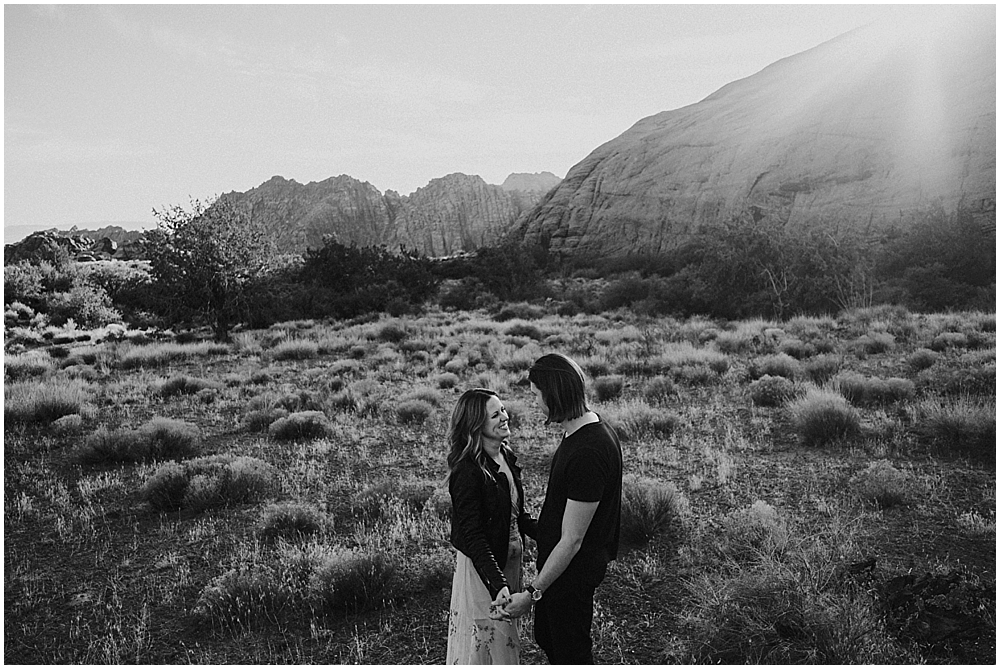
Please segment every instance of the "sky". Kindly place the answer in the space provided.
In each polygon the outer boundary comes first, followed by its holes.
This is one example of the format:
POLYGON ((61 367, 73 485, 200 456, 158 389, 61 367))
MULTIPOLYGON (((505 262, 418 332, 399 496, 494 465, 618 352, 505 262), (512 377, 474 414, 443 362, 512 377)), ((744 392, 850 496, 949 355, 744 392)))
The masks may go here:
POLYGON ((892 21, 911 9, 902 5, 648 5, 512 4, 490 5, 8 5, 4 6, 4 226, 84 227, 91 222, 154 222, 153 210, 252 188, 277 175, 305 183, 343 174, 404 195, 454 171, 477 176, 498 185, 511 173, 549 171, 560 177, 592 151, 645 117, 698 102, 726 84, 867 23, 892 21))

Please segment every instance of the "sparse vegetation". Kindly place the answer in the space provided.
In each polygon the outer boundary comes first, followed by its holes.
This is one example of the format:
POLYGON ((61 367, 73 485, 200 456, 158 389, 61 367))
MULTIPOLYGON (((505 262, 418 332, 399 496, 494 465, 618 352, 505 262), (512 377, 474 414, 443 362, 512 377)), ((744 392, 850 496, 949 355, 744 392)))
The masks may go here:
MULTIPOLYGON (((442 440, 454 401, 469 386, 494 387, 508 408, 529 511, 538 514, 557 430, 545 425, 523 376, 541 353, 561 349, 582 363, 597 410, 621 434, 626 466, 621 550, 598 593, 594 630, 596 660, 616 664, 781 663, 892 664, 992 661, 993 627, 980 627, 978 644, 935 651, 906 641, 917 626, 885 614, 883 585, 897 575, 969 565, 991 588, 995 566, 995 324, 989 314, 915 314, 903 309, 866 308, 825 316, 730 321, 653 316, 664 280, 656 277, 642 301, 643 314, 565 310, 565 299, 490 306, 474 313, 438 310, 336 321, 296 314, 267 329, 238 329, 231 346, 201 340, 208 332, 163 337, 154 331, 105 334, 55 329, 50 339, 18 336, 5 383, 5 580, 10 596, 6 613, 5 659, 13 663, 372 663, 443 662, 454 551, 448 544, 451 508, 442 440), (876 354, 858 346, 858 338, 881 333, 893 336, 892 346, 876 354), (101 645, 128 637, 128 655, 101 645), (312 342, 306 355, 278 353, 312 342)), ((526 640, 522 661, 540 663, 540 650, 526 640)), ((9 306, 21 329, 29 312, 9 306)), ((968 596, 970 620, 984 610, 968 596)))

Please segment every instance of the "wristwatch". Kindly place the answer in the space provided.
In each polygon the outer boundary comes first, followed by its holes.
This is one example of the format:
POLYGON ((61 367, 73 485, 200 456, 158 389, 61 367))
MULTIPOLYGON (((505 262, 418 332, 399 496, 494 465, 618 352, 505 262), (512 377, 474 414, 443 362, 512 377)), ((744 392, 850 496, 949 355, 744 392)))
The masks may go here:
POLYGON ((543 595, 543 590, 537 589, 532 585, 527 585, 525 591, 530 595, 532 600, 536 602, 541 600, 543 595))

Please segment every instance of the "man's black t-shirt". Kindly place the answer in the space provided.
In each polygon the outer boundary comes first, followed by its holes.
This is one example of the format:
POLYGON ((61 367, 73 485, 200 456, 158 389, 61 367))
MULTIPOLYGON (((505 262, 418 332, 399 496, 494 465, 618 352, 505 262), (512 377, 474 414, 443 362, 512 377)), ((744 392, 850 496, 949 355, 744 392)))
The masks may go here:
POLYGON ((584 502, 600 502, 574 562, 600 561, 606 564, 618 556, 622 483, 622 450, 617 436, 611 427, 601 421, 584 425, 563 440, 553 456, 545 499, 538 521, 538 568, 540 569, 560 539, 564 512, 568 499, 584 502))

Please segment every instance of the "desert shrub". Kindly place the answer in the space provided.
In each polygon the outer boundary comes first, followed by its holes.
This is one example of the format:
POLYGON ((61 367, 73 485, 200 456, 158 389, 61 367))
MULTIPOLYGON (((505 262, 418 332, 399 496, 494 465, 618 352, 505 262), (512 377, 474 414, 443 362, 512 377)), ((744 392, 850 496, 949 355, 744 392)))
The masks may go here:
POLYGON ((404 593, 404 580, 400 568, 391 555, 382 552, 366 551, 354 548, 335 548, 325 555, 310 579, 309 589, 325 611, 356 613, 381 607, 404 593))
POLYGON ((43 283, 44 271, 39 265, 25 261, 21 261, 4 265, 4 305, 14 302, 19 302, 28 304, 35 303, 42 296, 44 289, 43 283))
POLYGON ((401 401, 396 407, 397 418, 403 423, 408 424, 420 424, 425 422, 434 412, 434 406, 430 403, 422 399, 412 399, 401 401))
POLYGON ((256 533, 265 544, 272 544, 279 540, 294 542, 319 534, 327 522, 325 514, 318 508, 311 504, 299 502, 283 502, 270 505, 264 510, 256 533))
POLYGON ((70 414, 57 419, 51 423, 50 428, 55 434, 66 435, 71 435, 80 433, 83 429, 84 424, 82 415, 76 414, 70 414))
POLYGON ((895 337, 891 334, 887 332, 870 332, 857 338, 854 343, 854 348, 859 355, 884 353, 892 350, 895 344, 895 337))
POLYGON ((375 334, 375 338, 381 341, 399 344, 408 338, 409 333, 404 326, 397 322, 387 322, 379 327, 375 334))
POLYGON ((759 378, 765 375, 780 377, 793 381, 802 376, 802 364, 787 354, 781 353, 767 356, 759 360, 753 361, 747 371, 753 379, 759 378))
POLYGON ((605 412, 608 422, 616 431, 620 439, 625 442, 637 440, 645 436, 664 437, 668 436, 675 431, 680 424, 680 419, 676 414, 666 413, 659 409, 655 409, 644 403, 638 402, 628 402, 616 407, 611 407, 605 412))
POLYGON ((912 398, 915 393, 915 386, 913 382, 907 379, 897 378, 884 379, 874 378, 868 378, 856 373, 847 373, 837 377, 836 384, 842 395, 850 402, 855 405, 864 406, 897 402, 912 398))
POLYGON ((452 513, 452 500, 448 488, 442 485, 434 488, 425 503, 424 510, 445 521, 450 521, 452 513))
POLYGON ((303 339, 287 339, 277 344, 271 351, 271 356, 276 360, 301 360, 314 358, 319 354, 319 346, 317 342, 303 339))
POLYGON ((776 407, 781 406, 794 397, 796 393, 795 384, 787 378, 765 375, 750 384, 749 389, 751 401, 758 406, 776 407))
POLYGON ((146 480, 141 489, 140 493, 143 499, 155 509, 160 510, 175 510, 181 508, 188 485, 188 475, 184 466, 176 462, 167 462, 162 465, 146 480))
POLYGON ((814 389, 808 391, 805 397, 790 404, 789 410, 795 430, 803 444, 809 446, 819 446, 840 440, 853 438, 860 433, 860 419, 857 413, 842 396, 830 391, 814 389))
MULTIPOLYGON (((385 517, 396 499, 400 501, 409 513, 419 513, 426 507, 434 492, 434 485, 428 482, 387 480, 369 486, 358 492, 353 499, 353 511, 369 519, 379 519, 385 517)), ((447 501, 450 507, 450 495, 447 501)))
POLYGON ((941 355, 927 348, 920 348, 911 353, 907 358, 907 363, 914 371, 921 371, 929 368, 934 365, 941 355))
POLYGON ((544 337, 542 331, 535 325, 528 323, 515 323, 504 329, 504 335, 512 337, 527 337, 540 342, 544 337))
POLYGON ((729 369, 731 364, 729 358, 725 356, 713 356, 709 358, 707 365, 711 371, 720 376, 726 373, 729 369))
POLYGON ((89 397, 89 386, 81 380, 53 382, 17 381, 4 385, 4 420, 9 424, 25 423, 30 424, 47 424, 66 415, 81 413, 89 397))
POLYGON ((142 462, 190 457, 198 452, 201 446, 201 433, 198 427, 185 421, 160 417, 155 417, 137 429, 109 429, 103 426, 90 435, 76 453, 76 458, 80 463, 91 464, 122 462, 142 462))
POLYGON ((897 469, 888 460, 882 460, 872 463, 864 470, 856 474, 850 479, 849 484, 855 493, 862 501, 884 509, 910 502, 914 496, 916 483, 909 475, 897 469))
POLYGON ((996 414, 995 405, 966 396, 940 399, 928 399, 918 405, 915 432, 926 442, 942 451, 975 457, 991 462, 995 461, 996 449, 996 414))
POLYGON ((682 381, 688 385, 693 386, 704 386, 718 381, 718 376, 712 369, 705 365, 690 365, 684 366, 674 371, 674 376, 678 381, 682 381))
POLYGON ((494 314, 493 319, 499 322, 503 322, 516 319, 527 320, 535 320, 541 318, 545 313, 544 308, 524 302, 507 304, 494 314))
POLYGON ((753 349, 757 343, 757 338, 753 333, 743 330, 737 331, 726 331, 720 332, 714 341, 717 349, 723 353, 732 354, 744 353, 753 349))
POLYGON ((203 390, 210 389, 217 390, 221 388, 219 383, 206 379, 191 377, 184 375, 178 375, 170 377, 159 386, 158 391, 161 396, 166 397, 182 394, 196 394, 203 390))
POLYGON ((149 367, 157 367, 192 358, 229 353, 229 347, 224 344, 204 342, 198 343, 162 343, 142 345, 122 344, 117 351, 117 367, 126 370, 149 367))
POLYGON ((816 349, 812 344, 806 343, 799 339, 795 338, 788 338, 780 341, 778 345, 778 351, 799 360, 810 357, 816 353, 816 349))
POLYGON ((289 415, 289 411, 283 408, 277 407, 273 407, 269 409, 252 409, 245 414, 242 420, 242 425, 244 429, 250 432, 264 432, 276 421, 289 415))
POLYGON ((218 455, 199 458, 182 463, 170 462, 163 464, 149 477, 140 490, 141 498, 158 511, 170 511, 182 509, 198 512, 208 509, 255 502, 277 494, 279 486, 276 470, 270 465, 256 458, 244 456, 218 455))
POLYGON ((435 377, 435 381, 438 387, 443 389, 454 388, 460 382, 460 378, 455 373, 446 372, 435 377))
POLYGON ((27 353, 17 354, 5 354, 4 365, 4 374, 6 379, 16 381, 44 375, 54 369, 54 363, 50 355, 35 350, 27 353))
POLYGON ((718 548, 721 554, 737 562, 751 561, 761 555, 770 555, 781 554, 788 547, 789 533, 787 523, 772 505, 758 499, 749 507, 730 512, 723 520, 723 531, 718 540, 718 548))
POLYGON ((81 278, 76 278, 68 291, 49 293, 45 299, 45 309, 54 324, 61 325, 71 319, 84 327, 98 327, 121 320, 121 315, 112 305, 110 298, 104 289, 89 283, 81 278))
POLYGON ((305 440, 319 439, 328 435, 332 432, 332 424, 322 411, 309 410, 311 411, 298 411, 276 420, 268 426, 268 433, 270 438, 278 441, 305 440))
POLYGON ((608 402, 620 396, 624 388, 624 378, 621 376, 601 376, 594 379, 592 385, 593 390, 599 402, 608 402))
POLYGON ((459 357, 447 361, 444 365, 445 371, 453 374, 463 372, 468 368, 469 364, 467 359, 459 357))
POLYGON ((687 503, 683 496, 672 483, 666 483, 643 477, 629 476, 623 480, 621 507, 621 524, 620 531, 622 541, 632 544, 645 543, 662 532, 673 522, 678 522, 687 510, 687 503))
POLYGON ((820 355, 808 361, 805 365, 805 371, 807 376, 816 384, 823 384, 838 373, 842 366, 843 360, 841 356, 825 354, 826 355, 820 355))
POLYGON ((297 594, 275 566, 263 564, 250 564, 231 569, 210 581, 200 594, 193 611, 196 618, 203 618, 224 628, 236 628, 243 630, 265 623, 277 622, 281 614, 296 604, 297 594))
POLYGON ((399 398, 404 401, 413 400, 421 400, 435 407, 440 406, 442 399, 441 394, 435 389, 427 387, 418 387, 399 398))
POLYGON ((643 395, 647 401, 655 403, 662 402, 668 397, 677 395, 677 390, 676 385, 671 377, 661 375, 650 378, 643 387, 643 395))
POLYGON ((844 593, 815 590, 805 578, 787 570, 767 564, 738 572, 728 578, 713 574, 704 576, 691 585, 698 613, 694 621, 691 662, 695 664, 760 665, 769 664, 826 664, 846 665, 891 663, 905 654, 886 640, 879 609, 872 597, 860 594, 846 585, 844 593))
POLYGON ((590 358, 582 361, 581 366, 588 375, 593 378, 608 375, 610 371, 610 366, 607 360, 602 358, 590 358))
POLYGON ((962 332, 941 332, 935 336, 929 347, 934 351, 939 352, 954 348, 966 348, 969 344, 968 336, 962 332))

